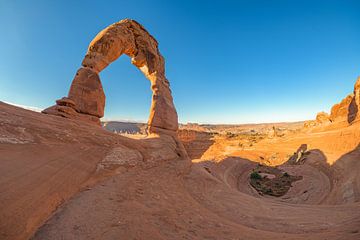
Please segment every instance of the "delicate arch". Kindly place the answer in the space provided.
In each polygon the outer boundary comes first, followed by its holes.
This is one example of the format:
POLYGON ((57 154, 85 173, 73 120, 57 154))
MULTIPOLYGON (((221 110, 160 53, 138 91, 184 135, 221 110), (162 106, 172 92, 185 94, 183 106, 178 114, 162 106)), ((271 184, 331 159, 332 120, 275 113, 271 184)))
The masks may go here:
POLYGON ((99 76, 98 74, 110 64, 117 59, 123 54, 127 55, 131 58, 131 62, 143 72, 146 78, 150 80, 152 93, 152 101, 148 123, 150 133, 169 130, 173 132, 178 130, 178 119, 176 110, 174 106, 169 83, 165 76, 165 66, 164 59, 161 55, 158 49, 158 43, 140 24, 133 20, 125 19, 111 25, 103 30, 93 39, 83 60, 82 66, 78 71, 73 81, 67 98, 57 100, 57 105, 44 110, 45 113, 59 115, 66 117, 83 119, 99 123, 99 119, 104 115, 105 97, 99 76))

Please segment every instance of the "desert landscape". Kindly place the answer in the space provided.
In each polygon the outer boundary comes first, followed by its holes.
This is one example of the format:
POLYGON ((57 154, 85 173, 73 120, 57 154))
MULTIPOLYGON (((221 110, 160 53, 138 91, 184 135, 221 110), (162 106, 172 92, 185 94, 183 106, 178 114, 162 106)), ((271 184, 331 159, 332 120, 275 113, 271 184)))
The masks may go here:
POLYGON ((244 124, 217 124, 179 123, 170 84, 165 74, 165 60, 158 48, 158 41, 136 20, 124 19, 109 26, 99 32, 89 45, 80 67, 75 74, 67 96, 56 100, 56 104, 38 112, 25 109, 0 101, 0 240, 121 239, 219 239, 223 240, 244 239, 284 239, 353 240, 360 239, 360 77, 354 80, 353 90, 343 100, 306 121, 244 124), (103 121, 106 99, 99 73, 122 55, 127 55, 135 67, 139 69, 150 82, 152 95, 148 123, 135 122, 103 121))

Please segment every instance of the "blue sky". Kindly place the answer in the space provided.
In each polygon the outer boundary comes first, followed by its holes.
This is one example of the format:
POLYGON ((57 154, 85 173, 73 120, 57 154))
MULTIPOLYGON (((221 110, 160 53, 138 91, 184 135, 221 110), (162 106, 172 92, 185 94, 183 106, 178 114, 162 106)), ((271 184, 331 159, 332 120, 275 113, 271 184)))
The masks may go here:
MULTIPOLYGON (((360 74, 360 1, 339 0, 309 1, 164 1, 30 1, 0 0, 0 100, 19 104, 44 108, 53 104, 56 99, 66 96, 73 77, 80 65, 89 43, 98 32, 110 24, 125 18, 132 18, 143 24, 148 31, 158 40, 161 53, 166 58, 166 73, 171 85, 180 122, 221 123, 232 123, 292 121, 314 118, 318 111, 329 111, 330 107, 351 92, 356 79, 360 74)), ((150 83, 130 62, 128 56, 122 56, 100 74, 107 99, 105 113, 105 119, 147 120, 151 98, 150 83)))

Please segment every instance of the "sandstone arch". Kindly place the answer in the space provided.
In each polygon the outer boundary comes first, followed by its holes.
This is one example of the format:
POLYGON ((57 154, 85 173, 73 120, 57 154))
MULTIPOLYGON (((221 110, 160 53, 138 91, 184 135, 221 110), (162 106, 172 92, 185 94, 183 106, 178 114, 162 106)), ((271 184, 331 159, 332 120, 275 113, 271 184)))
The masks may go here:
POLYGON ((176 110, 174 106, 169 83, 165 76, 165 64, 164 59, 159 51, 157 41, 140 24, 133 20, 125 19, 111 25, 103 30, 93 39, 83 60, 82 66, 78 71, 72 83, 68 96, 56 101, 56 105, 44 110, 43 113, 58 115, 65 117, 80 119, 100 124, 100 118, 104 116, 105 97, 99 76, 98 74, 111 63, 117 59, 123 54, 127 55, 131 58, 131 62, 143 72, 146 78, 150 80, 152 92, 152 101, 148 123, 150 133, 159 132, 175 132, 178 128, 178 119, 176 110))

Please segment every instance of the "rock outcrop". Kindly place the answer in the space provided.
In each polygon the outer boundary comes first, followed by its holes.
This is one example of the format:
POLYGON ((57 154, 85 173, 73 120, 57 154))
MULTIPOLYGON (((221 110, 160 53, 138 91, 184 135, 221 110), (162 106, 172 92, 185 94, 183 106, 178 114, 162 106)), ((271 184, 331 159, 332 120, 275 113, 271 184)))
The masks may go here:
POLYGON ((354 95, 353 94, 349 94, 348 96, 344 98, 341 102, 334 105, 331 109, 330 120, 333 122, 338 121, 336 122, 348 120, 347 119, 349 114, 349 106, 352 101, 354 97, 354 95))
POLYGON ((319 124, 326 124, 330 123, 330 117, 328 113, 324 112, 319 112, 316 117, 316 122, 319 124))
POLYGON ((124 54, 128 55, 131 58, 131 62, 143 72, 146 78, 150 80, 152 92, 152 101, 148 123, 150 133, 162 133, 175 134, 178 128, 178 118, 171 93, 169 81, 165 78, 165 66, 164 59, 159 51, 157 41, 140 24, 133 20, 125 19, 111 25, 100 32, 92 41, 89 46, 81 67, 78 71, 72 83, 68 96, 62 99, 58 100, 56 105, 44 110, 43 113, 56 115, 64 117, 83 120, 100 125, 100 118, 104 116, 105 96, 100 79, 98 74, 111 63, 124 54))
POLYGON ((325 125, 331 123, 330 117, 328 113, 324 112, 318 112, 315 120, 304 121, 304 127, 307 128, 313 127, 316 126, 325 125))
POLYGON ((301 144, 301 145, 293 155, 288 159, 287 163, 290 164, 299 164, 303 163, 306 159, 307 149, 308 148, 307 144, 301 144))
POLYGON ((351 124, 355 121, 360 120, 359 108, 360 110, 360 76, 356 82, 354 86, 354 91, 343 99, 340 103, 335 104, 331 109, 330 115, 324 112, 317 113, 316 120, 305 121, 304 128, 309 128, 319 126, 323 126, 328 124, 333 123, 347 122, 347 124, 351 124))
POLYGON ((348 121, 351 125, 354 121, 359 120, 360 120, 360 112, 359 114, 360 106, 360 77, 359 77, 356 82, 354 88, 353 97, 349 105, 348 110, 348 121))
POLYGON ((309 121, 305 121, 303 127, 306 128, 311 128, 316 126, 316 121, 314 120, 307 120, 309 121))
POLYGON ((278 137, 278 131, 276 127, 274 126, 272 126, 272 127, 268 132, 267 134, 268 138, 274 138, 278 137))

